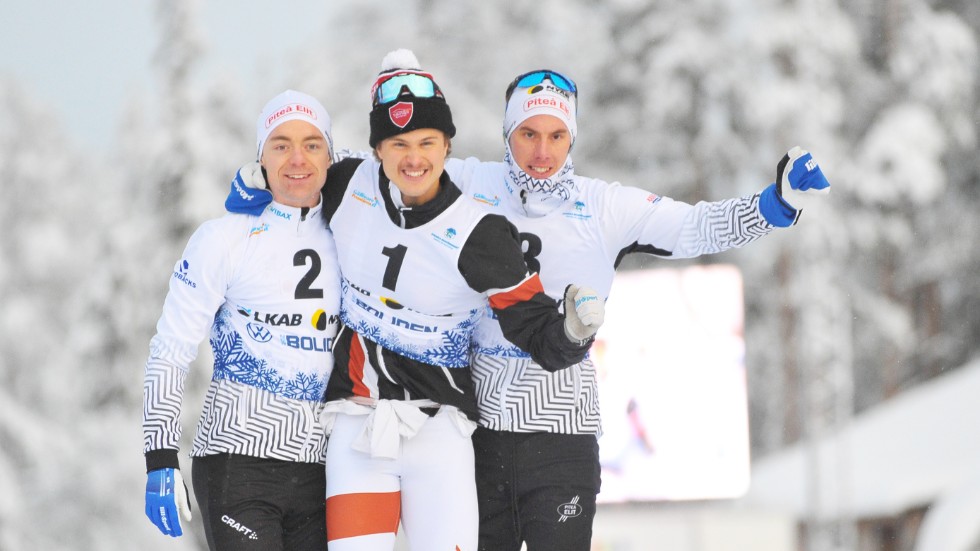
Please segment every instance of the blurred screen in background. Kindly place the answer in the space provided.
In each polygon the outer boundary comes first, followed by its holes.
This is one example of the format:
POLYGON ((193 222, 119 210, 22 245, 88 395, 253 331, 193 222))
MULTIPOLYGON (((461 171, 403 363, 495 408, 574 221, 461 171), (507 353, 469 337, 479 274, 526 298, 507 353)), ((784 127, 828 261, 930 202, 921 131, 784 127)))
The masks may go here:
POLYGON ((741 271, 729 264, 668 269, 653 269, 618 272, 607 305, 606 318, 591 352, 597 371, 604 435, 599 439, 602 474, 601 503, 732 498, 744 494, 749 484, 749 442, 743 329, 744 313, 741 271))

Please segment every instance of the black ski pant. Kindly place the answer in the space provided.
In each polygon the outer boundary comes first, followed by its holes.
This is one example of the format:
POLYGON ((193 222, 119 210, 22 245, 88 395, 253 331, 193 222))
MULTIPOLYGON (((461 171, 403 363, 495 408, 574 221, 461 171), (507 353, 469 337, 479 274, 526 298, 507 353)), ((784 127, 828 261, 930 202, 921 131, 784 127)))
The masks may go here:
POLYGON ((598 443, 595 435, 571 435, 541 432, 523 433, 490 430, 480 426, 473 434, 480 518, 479 551, 520 551, 522 542, 527 543, 527 551, 589 551, 591 547, 592 525, 596 510, 596 497, 600 488, 600 471, 598 443))
POLYGON ((210 551, 327 551, 325 504, 325 465, 317 463, 293 462, 231 454, 219 454, 193 458, 192 480, 210 551))

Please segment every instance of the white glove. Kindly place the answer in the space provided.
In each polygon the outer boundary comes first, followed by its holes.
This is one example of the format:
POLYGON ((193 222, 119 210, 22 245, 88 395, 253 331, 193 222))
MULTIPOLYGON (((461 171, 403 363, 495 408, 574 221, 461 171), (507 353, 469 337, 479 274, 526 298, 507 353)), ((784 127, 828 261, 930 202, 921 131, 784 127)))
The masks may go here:
POLYGON ((593 337, 604 321, 604 302, 593 289, 586 287, 579 287, 575 285, 567 285, 564 296, 565 319, 564 326, 566 336, 573 342, 582 343, 593 337))

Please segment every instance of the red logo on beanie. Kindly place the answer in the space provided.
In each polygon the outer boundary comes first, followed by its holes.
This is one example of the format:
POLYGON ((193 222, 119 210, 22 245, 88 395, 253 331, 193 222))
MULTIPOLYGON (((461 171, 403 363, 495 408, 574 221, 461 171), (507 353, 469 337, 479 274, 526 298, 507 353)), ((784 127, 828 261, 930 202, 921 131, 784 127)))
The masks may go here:
POLYGON ((267 119, 265 124, 266 128, 271 127, 276 121, 282 117, 295 113, 301 114, 315 121, 317 117, 315 110, 305 105, 298 103, 291 104, 288 104, 271 114, 267 119))
POLYGON ((524 106, 524 112, 539 108, 552 108, 561 111, 566 117, 570 116, 571 111, 569 105, 557 97, 539 96, 534 96, 525 101, 524 106))
POLYGON ((411 102, 399 102, 389 108, 389 117, 393 124, 400 128, 404 128, 412 119, 414 106, 411 102))

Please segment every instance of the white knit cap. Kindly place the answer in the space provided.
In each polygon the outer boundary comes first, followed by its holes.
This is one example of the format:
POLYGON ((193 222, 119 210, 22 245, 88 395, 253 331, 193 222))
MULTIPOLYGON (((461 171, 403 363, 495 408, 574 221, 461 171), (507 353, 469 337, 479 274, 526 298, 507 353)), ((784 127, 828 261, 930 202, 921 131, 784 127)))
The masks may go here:
POLYGON ((509 142, 512 132, 522 123, 529 118, 538 115, 551 115, 564 122, 570 134, 572 145, 574 143, 577 132, 575 97, 568 93, 555 87, 548 81, 544 81, 540 84, 527 88, 516 88, 506 106, 503 129, 505 141, 509 142))
POLYGON ((311 124, 320 130, 327 142, 329 153, 333 153, 333 145, 331 133, 331 121, 328 113, 321 103, 311 96, 294 90, 286 90, 273 98, 265 105, 257 121, 257 160, 261 158, 264 143, 270 134, 280 125, 291 120, 302 120, 311 124))

